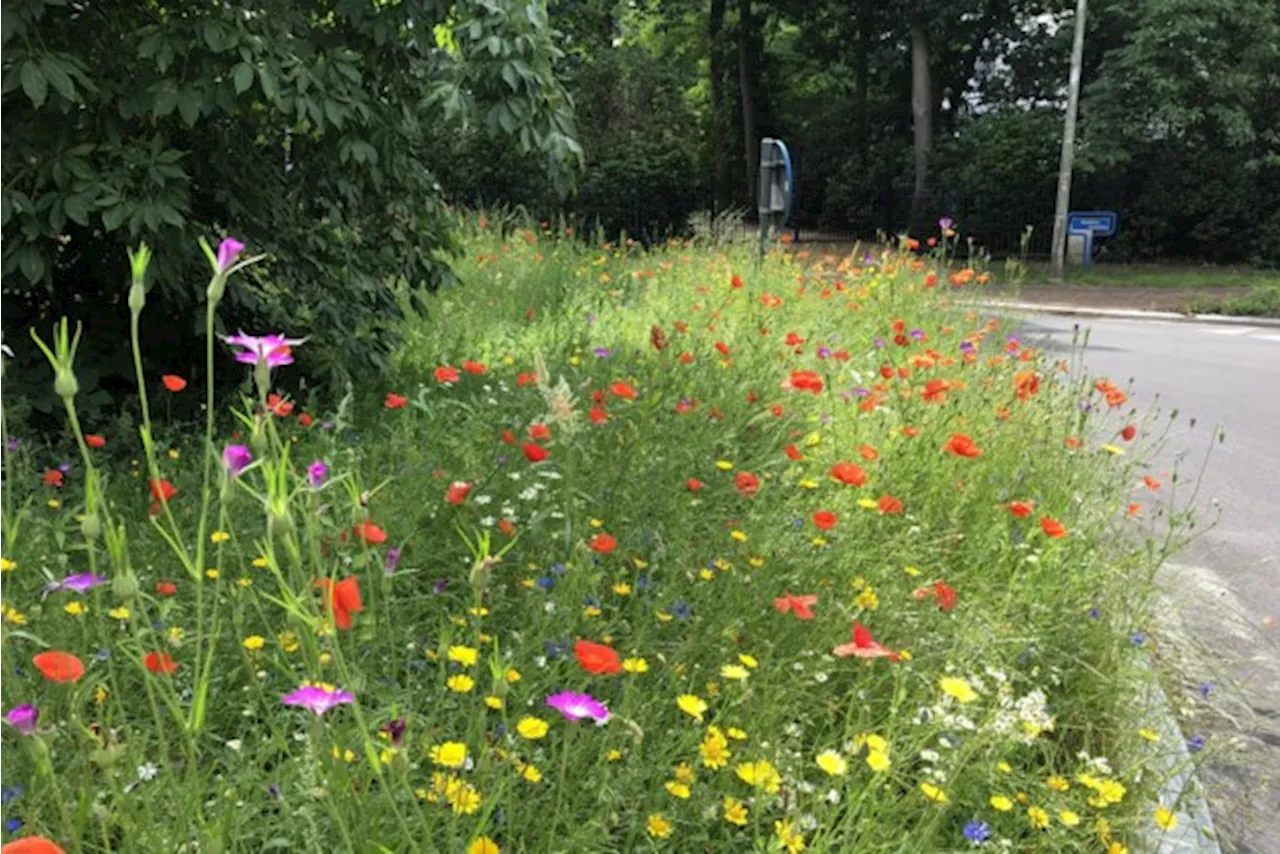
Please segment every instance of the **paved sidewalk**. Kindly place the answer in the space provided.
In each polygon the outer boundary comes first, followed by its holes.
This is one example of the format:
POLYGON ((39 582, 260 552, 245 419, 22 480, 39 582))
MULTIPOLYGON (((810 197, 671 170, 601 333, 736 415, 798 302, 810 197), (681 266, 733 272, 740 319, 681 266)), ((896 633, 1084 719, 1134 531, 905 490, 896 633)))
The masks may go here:
POLYGON ((1193 297, 1201 294, 1222 298, 1246 294, 1251 289, 1231 287, 1185 288, 1094 286, 1072 285, 1027 284, 1018 289, 998 287, 985 288, 983 293, 986 298, 996 300, 1013 300, 1034 305, 1067 305, 1095 309, 1182 312, 1193 297))

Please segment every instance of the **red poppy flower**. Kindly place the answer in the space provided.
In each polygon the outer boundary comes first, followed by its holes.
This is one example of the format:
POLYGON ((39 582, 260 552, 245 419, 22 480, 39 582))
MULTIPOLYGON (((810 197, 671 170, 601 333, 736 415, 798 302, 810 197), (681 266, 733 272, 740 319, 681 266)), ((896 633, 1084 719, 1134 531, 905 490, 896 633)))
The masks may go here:
POLYGON ((837 524, 838 518, 834 512, 822 510, 814 513, 812 518, 815 525, 821 530, 829 530, 837 524))
POLYGON ((69 653, 56 650, 49 650, 35 655, 31 661, 42 674, 46 680, 57 683, 75 682, 79 680, 84 672, 84 666, 80 659, 69 653))
POLYGON ((1162 485, 1161 482, 1147 475, 1143 475, 1143 484, 1149 489, 1154 490, 1160 489, 1162 485))
POLYGON ((637 396, 636 390, 628 383, 624 381, 615 381, 610 386, 610 390, 615 396, 629 400, 634 400, 637 396))
POLYGON ((434 375, 436 381, 440 383, 457 383, 460 378, 459 372, 456 368, 449 366, 440 366, 435 370, 434 375))
POLYGON ((607 422, 609 417, 606 411, 601 407, 597 405, 592 407, 588 414, 590 421, 594 424, 601 424, 607 422))
POLYGON ((0 847, 0 854, 65 854, 64 849, 45 837, 35 836, 29 836, 6 843, 0 847))
POLYGON ((546 425, 541 423, 537 423, 532 425, 528 428, 528 432, 531 439, 535 441, 547 441, 551 439, 551 433, 550 428, 546 425))
POLYGON ((1031 515, 1034 510, 1034 505, 1030 503, 1014 500, 1005 505, 1012 515, 1018 518, 1025 518, 1031 515))
POLYGON ((982 455, 982 451, 970 436, 960 433, 953 433, 943 449, 956 456, 971 458, 975 458, 982 455))
POLYGON ((784 446, 784 450, 788 458, 794 461, 799 461, 804 459, 804 456, 794 444, 788 444, 784 446))
POLYGON ((327 605, 333 614, 335 628, 348 631, 352 626, 351 614, 364 611, 357 576, 350 576, 335 583, 328 579, 319 579, 313 584, 326 592, 327 605))
POLYGON ((288 417, 293 411, 294 407, 294 403, 284 398, 280 394, 273 393, 268 396, 266 403, 268 411, 277 416, 282 417, 288 417))
POLYGON ((785 344, 788 346, 795 347, 805 343, 805 339, 796 333, 794 332, 788 332, 785 338, 785 344))
POLYGON ((696 410, 698 404, 696 400, 682 399, 675 404, 675 411, 679 414, 686 414, 696 410))
POLYGON ((390 409, 400 409, 405 407, 408 401, 408 397, 394 393, 388 392, 385 399, 384 404, 385 408, 390 409))
POLYGON ((177 592, 177 585, 171 581, 161 579, 155 583, 155 590, 158 595, 165 596, 174 596, 177 592))
POLYGON ((486 366, 482 363, 476 361, 468 360, 462 363, 462 370, 473 375, 483 375, 486 371, 486 366))
POLYGON ((752 473, 743 471, 738 473, 735 477, 735 486, 740 493, 747 496, 753 496, 758 492, 760 484, 758 477, 752 473))
POLYGON ((305 428, 309 427, 312 425, 314 418, 309 414, 304 412, 299 414, 298 419, 300 424, 305 428))
POLYGON ((1040 375, 1033 371, 1027 370, 1025 371, 1018 371, 1014 376, 1015 396, 1020 400, 1026 400, 1033 396, 1038 392, 1041 380, 1040 375))
POLYGON ((741 289, 745 284, 739 275, 735 274, 731 278, 731 287, 735 289, 741 289))
POLYGON ((185 389, 188 383, 185 379, 180 376, 171 374, 166 374, 161 377, 164 387, 169 391, 173 393, 180 392, 185 389))
POLYGON ((106 438, 98 434, 86 434, 84 438, 86 443, 90 448, 99 449, 103 448, 107 443, 106 438))
POLYGON ((1127 425, 1122 429, 1121 434, 1122 438, 1126 441, 1131 441, 1136 437, 1137 429, 1135 425, 1127 425))
POLYGON ((1127 516, 1135 516, 1139 515, 1141 508, 1141 504, 1136 502, 1129 504, 1127 508, 1127 516))
POLYGON ((523 452, 527 460, 532 463, 536 463, 547 459, 550 453, 544 448, 531 442, 527 442, 522 445, 523 452))
POLYGON ((866 483, 866 475, 864 470, 854 463, 845 461, 835 464, 830 471, 830 477, 844 484, 860 487, 866 483))
POLYGON ((150 482, 150 492, 153 498, 157 502, 167 502, 171 500, 178 494, 178 489, 165 479, 152 479, 150 482))
POLYGON ((446 492, 445 498, 446 502, 456 506, 463 504, 472 488, 471 484, 460 481, 455 481, 449 487, 446 492))
POLYGON ((815 617, 811 607, 817 603, 818 597, 812 594, 794 595, 788 592, 781 597, 775 598, 773 603, 775 610, 782 614, 791 613, 798 619, 809 620, 815 617))
POLYGON ((1069 535, 1066 527, 1060 522, 1046 515, 1041 517, 1041 525, 1042 529, 1047 536, 1051 538, 1065 538, 1069 535))
POLYGON ((949 611, 954 607, 957 597, 955 589, 945 582, 940 580, 929 587, 917 588, 913 593, 914 599, 921 600, 933 597, 940 608, 945 612, 949 611))
POLYGON ((594 537, 588 547, 599 554, 606 554, 614 550, 617 545, 617 541, 615 537, 605 532, 600 532, 594 537))
POLYGON ((59 488, 63 487, 64 479, 64 475, 62 471, 55 469, 50 469, 45 471, 42 479, 42 483, 47 486, 53 486, 59 488))
POLYGON ((938 281, 936 273, 930 272, 925 276, 925 287, 930 288, 935 287, 938 281))
POLYGON ((355 535, 364 545, 374 546, 387 542, 387 534, 381 527, 366 518, 353 526, 353 531, 355 535))
POLYGON ((905 437, 910 438, 917 436, 920 432, 918 428, 908 425, 907 425, 902 428, 902 432, 905 437))
POLYGON ((693 355, 689 351, 685 351, 680 354, 678 358, 681 363, 687 365, 693 363, 694 359, 693 355))
POLYGON ((520 372, 517 377, 517 383, 518 387, 524 387, 530 385, 535 385, 537 382, 536 374, 529 372, 520 372))
POLYGON ((1067 437, 1064 441, 1064 445, 1069 449, 1078 449, 1081 445, 1081 440, 1076 437, 1067 437))
POLYGON ((172 657, 169 653, 165 652, 152 651, 146 654, 144 658, 144 664, 148 671, 156 674, 171 675, 179 668, 179 664, 172 657))
POLYGON ((855 621, 852 628, 853 639, 852 643, 843 644, 833 648, 833 654, 838 657, 850 657, 869 658, 888 657, 892 663, 899 659, 899 655, 873 639, 871 632, 860 623, 855 621))
POLYGON ((695 478, 690 478, 686 480, 686 487, 691 491, 697 491, 703 488, 703 483, 699 480, 695 478))
POLYGON ((599 676, 619 674, 622 670, 619 654, 609 646, 581 639, 575 642, 574 651, 578 662, 588 673, 599 676))
POLYGON ((947 392, 953 387, 950 381, 941 379, 934 379, 926 382, 924 391, 922 393, 922 399, 928 403, 945 403, 947 392))
POLYGON ((510 445, 514 445, 517 440, 515 435, 510 429, 504 429, 501 434, 501 438, 504 443, 510 445))
POLYGON ((723 356, 727 358, 730 354, 730 351, 727 345, 722 341, 716 341, 714 347, 723 356))
POLYGON ((902 513, 904 509, 903 501, 891 495, 883 495, 878 502, 878 506, 880 514, 895 514, 902 513))
POLYGON ((859 454, 865 461, 873 461, 879 458, 879 452, 873 447, 865 444, 861 444, 858 449, 859 454))
POLYGON ((651 344, 656 350, 661 351, 665 349, 668 345, 666 337, 660 326, 654 325, 651 329, 650 338, 651 344))
POLYGON ((821 377, 814 371, 803 370, 791 371, 790 377, 784 384, 785 388, 803 391, 808 391, 814 394, 820 393, 824 387, 824 383, 821 377))
POLYGON ((516 529, 515 525, 510 520, 503 518, 497 523, 497 527, 500 532, 506 536, 514 536, 516 529))

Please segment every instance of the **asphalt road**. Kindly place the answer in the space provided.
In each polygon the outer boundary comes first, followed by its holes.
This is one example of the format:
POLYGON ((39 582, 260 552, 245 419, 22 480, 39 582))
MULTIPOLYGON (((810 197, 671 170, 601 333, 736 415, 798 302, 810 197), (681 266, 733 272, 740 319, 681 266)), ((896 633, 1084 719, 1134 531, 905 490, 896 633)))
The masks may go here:
POLYGON ((1211 746, 1202 777, 1224 851, 1280 853, 1280 603, 1280 327, 1226 325, 1176 321, 1091 319, 1036 314, 1026 321, 1022 335, 1051 354, 1068 355, 1077 328, 1089 331, 1082 355, 1085 370, 1124 386, 1132 377, 1131 401, 1141 409, 1155 401, 1164 412, 1180 412, 1153 467, 1158 474, 1179 471, 1179 492, 1186 497, 1204 469, 1193 501, 1205 530, 1162 571, 1157 660, 1166 678, 1184 688, 1171 696, 1185 734, 1205 733, 1211 746), (1209 699, 1199 696, 1200 684, 1213 684, 1209 699))

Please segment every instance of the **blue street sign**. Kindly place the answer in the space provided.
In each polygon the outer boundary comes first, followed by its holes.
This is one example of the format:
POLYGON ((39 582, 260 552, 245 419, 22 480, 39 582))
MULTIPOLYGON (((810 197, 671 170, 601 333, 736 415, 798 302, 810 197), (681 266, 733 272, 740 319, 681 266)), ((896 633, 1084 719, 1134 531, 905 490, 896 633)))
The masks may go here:
POLYGON ((1110 211, 1075 211, 1068 214, 1068 231, 1074 233, 1088 233, 1095 237, 1107 237, 1112 236, 1116 233, 1118 220, 1117 213, 1110 211))
POLYGON ((1118 224, 1118 215, 1112 211, 1074 211, 1068 213, 1068 235, 1082 237, 1083 247, 1081 263, 1084 268, 1090 268, 1093 254, 1093 242, 1095 237, 1109 237, 1115 235, 1118 224))
POLYGON ((794 177, 792 161, 787 146, 780 140, 765 137, 761 142, 759 165, 757 200, 760 228, 760 254, 764 255, 767 237, 770 232, 783 226, 790 219, 794 190, 794 177))

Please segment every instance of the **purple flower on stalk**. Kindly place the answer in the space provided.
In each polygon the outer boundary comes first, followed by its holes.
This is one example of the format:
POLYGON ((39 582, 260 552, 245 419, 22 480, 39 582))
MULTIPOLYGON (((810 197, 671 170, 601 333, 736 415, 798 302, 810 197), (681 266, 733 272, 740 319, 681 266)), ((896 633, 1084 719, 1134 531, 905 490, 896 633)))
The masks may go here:
POLYGON ((919 329, 911 329, 908 336, 914 340, 923 340, 926 336, 923 330, 919 329))
POLYGON ((32 735, 36 734, 39 715, 39 709, 29 704, 24 704, 11 708, 4 716, 4 721, 8 723, 22 735, 32 735))
POLYGON ((983 845, 990 837, 992 832, 990 825, 985 822, 974 820, 965 824, 963 828, 963 833, 966 839, 975 845, 983 845))
POLYGON ((817 352, 818 357, 823 358, 828 358, 833 354, 830 348, 826 346, 820 346, 817 352))
POLYGON ((876 337, 873 341, 874 346, 877 348, 883 348, 887 347, 887 343, 884 339, 876 337))
POLYGON ((610 713, 604 704, 587 694, 566 691, 548 696, 545 701, 546 705, 557 710, 567 720, 576 722, 589 717, 598 724, 605 724, 610 718, 610 713))
POLYGON ((238 362, 255 365, 264 361, 269 369, 293 363, 292 348, 303 343, 308 339, 290 339, 281 334, 260 336, 248 335, 241 330, 237 335, 225 336, 224 341, 236 350, 235 357, 238 362))
POLYGON ((951 217, 944 216, 939 219, 938 222, 939 228, 945 231, 952 229, 954 222, 951 217))
POLYGON ((401 555, 402 550, 399 546, 389 548, 385 557, 384 570, 388 576, 396 572, 401 555))
POLYGON ((19 450, 20 446, 20 440, 16 438, 10 438, 6 440, 6 447, 8 451, 15 452, 19 450))
POLYGON ((308 466, 307 473, 307 478, 308 484, 311 488, 316 489, 320 488, 326 481, 328 472, 328 465, 322 461, 315 461, 308 466))
POLYGON ((446 578, 440 578, 433 582, 432 589, 432 593, 435 595, 442 595, 446 590, 450 584, 450 579, 446 578))
POLYGON ((50 583, 46 588, 46 592, 54 592, 60 590, 68 590, 81 594, 99 585, 106 583, 108 579, 104 576, 96 575, 92 573, 80 573, 66 576, 62 581, 50 583))
POLYGON ((237 477, 253 461, 253 456, 249 448, 243 445, 229 445, 224 448, 222 456, 225 468, 231 477, 237 477))
POLYGON ((611 354, 611 349, 604 347, 598 347, 593 350, 594 355, 601 358, 608 358, 611 354))
POLYGON ((234 263, 236 259, 244 249, 245 244, 233 238, 228 237, 222 240, 219 246, 217 257, 217 265, 220 271, 225 273, 234 263))
POLYGON ((959 348, 961 352, 967 355, 971 355, 975 353, 976 349, 972 343, 966 340, 961 343, 959 348))
POLYGON ((404 739, 407 727, 407 722, 405 717, 402 716, 394 720, 389 721, 382 725, 381 730, 387 734, 393 747, 402 747, 404 743, 404 739))
POLYGON ((290 694, 284 695, 281 699, 283 704, 291 706, 300 706, 308 709, 321 717, 326 711, 339 705, 353 703, 355 698, 351 693, 334 688, 323 687, 318 685, 304 685, 290 694))

